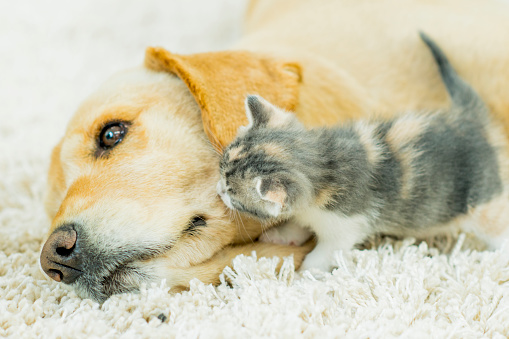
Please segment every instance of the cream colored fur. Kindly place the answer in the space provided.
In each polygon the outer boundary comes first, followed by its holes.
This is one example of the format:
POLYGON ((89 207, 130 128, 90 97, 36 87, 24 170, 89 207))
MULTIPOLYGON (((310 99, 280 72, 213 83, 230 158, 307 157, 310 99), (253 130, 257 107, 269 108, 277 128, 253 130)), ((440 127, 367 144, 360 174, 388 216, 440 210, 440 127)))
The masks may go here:
MULTIPOLYGON (((126 246, 139 241, 149 244, 168 240, 176 243, 167 254, 148 262, 141 262, 140 267, 156 267, 158 278, 170 278, 170 283, 184 288, 191 277, 217 283, 217 274, 237 253, 248 253, 257 246, 264 246, 268 255, 295 253, 298 264, 309 248, 283 248, 269 245, 246 245, 262 233, 262 226, 252 220, 229 217, 225 207, 214 191, 218 179, 216 154, 206 138, 201 124, 199 108, 183 82, 173 75, 139 68, 123 72, 114 77, 83 103, 69 124, 66 134, 54 152, 50 171, 47 210, 53 219, 50 231, 65 223, 79 222, 97 239, 111 239, 126 246), (89 155, 101 126, 114 119, 134 121, 128 135, 108 159, 94 159, 89 155), (190 219, 195 214, 205 214, 209 224, 196 236, 182 235, 190 219), (204 270, 194 268, 205 262, 208 268, 204 270)), ((509 63, 509 45, 504 35, 489 28, 495 25, 498 32, 509 32, 509 7, 496 1, 452 0, 438 2, 385 0, 381 1, 285 1, 258 0, 251 4, 247 19, 247 33, 235 47, 298 61, 302 68, 302 82, 297 110, 309 125, 331 123, 330 112, 334 112, 334 121, 359 118, 368 114, 386 114, 407 109, 435 108, 447 106, 446 94, 435 69, 432 58, 418 38, 417 29, 424 30, 443 47, 460 74, 478 90, 504 128, 509 131, 508 107, 509 63), (329 112, 329 119, 322 119, 322 112, 329 112)), ((95 244, 107 250, 109 243, 95 244)))
MULTIPOLYGON (((509 29, 508 13, 509 6, 503 2, 470 0, 422 1, 385 0, 373 2, 369 0, 351 1, 327 1, 283 0, 275 2, 268 0, 257 0, 252 6, 247 22, 247 33, 236 47, 291 56, 302 63, 304 71, 303 79, 314 78, 308 82, 314 86, 302 89, 299 109, 313 114, 323 109, 343 112, 342 108, 338 108, 331 97, 337 97, 345 87, 359 95, 367 114, 392 114, 407 109, 432 109, 447 105, 447 95, 431 57, 418 37, 418 30, 424 31, 442 47, 459 74, 476 89, 509 132, 509 98, 505 95, 509 77, 509 48, 506 35, 497 33, 509 29), (330 72, 337 72, 331 80, 330 72), (316 86, 316 82, 321 82, 323 86, 316 86)), ((344 117, 352 117, 346 111, 344 117)))

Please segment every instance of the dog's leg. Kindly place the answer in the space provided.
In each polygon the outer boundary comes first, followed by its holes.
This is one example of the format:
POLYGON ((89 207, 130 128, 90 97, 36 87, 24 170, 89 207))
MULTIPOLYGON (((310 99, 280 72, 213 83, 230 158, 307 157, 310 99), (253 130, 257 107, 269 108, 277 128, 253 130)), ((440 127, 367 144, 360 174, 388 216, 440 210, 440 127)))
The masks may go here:
MULTIPOLYGON (((307 253, 311 251, 315 245, 314 241, 309 241, 302 246, 285 246, 273 244, 257 242, 249 244, 227 247, 221 250, 209 260, 200 264, 185 268, 173 268, 169 269, 170 273, 166 277, 168 284, 172 286, 172 291, 181 291, 189 288, 189 281, 196 278, 205 283, 210 283, 216 285, 219 283, 219 276, 226 267, 231 265, 234 258, 239 254, 250 255, 255 250, 258 257, 272 257, 276 256, 281 258, 293 255, 295 268, 298 269, 307 253)), ((277 266, 277 270, 281 269, 282 259, 277 266)), ((159 264, 163 265, 164 261, 159 264)))

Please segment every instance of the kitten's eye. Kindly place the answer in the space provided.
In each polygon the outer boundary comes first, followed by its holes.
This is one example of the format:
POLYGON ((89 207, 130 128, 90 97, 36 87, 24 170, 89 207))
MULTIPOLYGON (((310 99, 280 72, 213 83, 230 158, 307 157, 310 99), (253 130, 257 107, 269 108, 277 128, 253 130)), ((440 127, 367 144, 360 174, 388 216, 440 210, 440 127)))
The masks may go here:
POLYGON ((104 150, 110 149, 114 147, 122 141, 127 132, 126 123, 120 122, 112 123, 105 126, 101 131, 99 135, 99 146, 104 150))

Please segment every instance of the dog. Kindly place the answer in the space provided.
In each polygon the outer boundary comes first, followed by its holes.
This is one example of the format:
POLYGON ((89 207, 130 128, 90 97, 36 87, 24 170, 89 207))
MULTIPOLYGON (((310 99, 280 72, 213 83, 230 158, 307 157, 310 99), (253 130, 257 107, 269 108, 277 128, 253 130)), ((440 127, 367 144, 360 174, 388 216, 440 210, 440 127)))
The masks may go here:
MULTIPOLYGON (((501 2, 480 0, 406 1, 399 0, 355 1, 253 0, 248 7, 245 22, 245 34, 231 50, 190 55, 173 54, 161 48, 148 48, 144 65, 115 75, 83 102, 70 121, 63 137, 52 153, 45 207, 52 222, 41 252, 40 263, 45 273, 56 281, 72 285, 80 296, 102 302, 113 294, 134 291, 142 284, 165 279, 176 291, 187 288, 192 277, 207 283, 219 283, 218 275, 236 255, 257 252, 258 256, 293 256, 297 267, 313 246, 312 241, 300 247, 255 242, 264 229, 259 223, 245 216, 230 215, 214 189, 219 178, 217 153, 232 140, 239 126, 246 124, 243 103, 246 94, 259 94, 280 107, 293 111, 306 126, 338 123, 366 116, 371 111, 382 115, 405 110, 438 109, 449 105, 445 88, 441 83, 432 58, 418 39, 417 30, 424 30, 442 46, 461 76, 479 92, 507 137, 509 130, 509 42, 503 33, 509 30, 509 5, 501 2)), ((500 222, 490 231, 494 234, 507 232, 500 222)), ((497 202, 505 207, 507 200, 497 202)))

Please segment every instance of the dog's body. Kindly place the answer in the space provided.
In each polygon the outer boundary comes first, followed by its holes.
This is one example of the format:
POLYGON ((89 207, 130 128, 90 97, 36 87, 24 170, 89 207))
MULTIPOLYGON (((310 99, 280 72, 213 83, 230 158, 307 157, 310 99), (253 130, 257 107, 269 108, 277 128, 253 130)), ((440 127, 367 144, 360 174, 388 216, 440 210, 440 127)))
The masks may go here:
MULTIPOLYGON (((359 114, 371 112, 388 113, 405 110, 442 108, 447 105, 447 95, 438 75, 433 73, 433 65, 416 35, 419 30, 426 31, 430 36, 437 37, 437 43, 442 46, 462 77, 476 88, 509 133, 509 100, 506 95, 509 76, 509 48, 506 35, 501 33, 509 26, 507 19, 509 6, 498 2, 483 2, 468 0, 431 1, 427 0, 412 1, 388 0, 374 2, 369 0, 336 2, 323 0, 314 2, 284 0, 272 5, 270 0, 260 0, 252 6, 247 23, 247 34, 236 47, 289 56, 303 65, 304 86, 301 90, 298 110, 307 111, 309 116, 320 116, 320 111, 339 111, 339 119, 357 118, 359 114)), ((310 117, 308 124, 320 123, 318 119, 310 117)))
MULTIPOLYGON (((260 225, 249 219, 230 219, 222 202, 215 194, 215 185, 218 179, 218 157, 206 136, 228 142, 217 133, 228 123, 226 117, 207 122, 203 115, 208 101, 216 99, 202 94, 181 67, 178 75, 141 68, 126 71, 112 78, 82 105, 70 123, 65 136, 53 152, 46 209, 53 220, 50 236, 41 254, 42 268, 56 280, 72 283, 82 295, 102 300, 114 293, 137 289, 141 283, 165 279, 172 286, 185 287, 193 276, 209 283, 218 281, 218 273, 238 254, 257 250, 259 256, 286 255, 293 253, 298 265, 312 246, 294 247, 252 243, 262 232, 260 225), (125 122, 128 126, 125 138, 102 156, 97 157, 98 139, 105 127, 111 122, 125 122)), ((296 76, 299 92, 294 107, 301 121, 310 126, 357 118, 374 111, 380 113, 443 107, 448 105, 446 92, 434 68, 433 60, 419 41, 416 32, 420 29, 429 33, 442 46, 461 76, 479 92, 508 136, 509 132, 509 46, 505 33, 509 30, 509 6, 495 1, 468 0, 426 1, 319 1, 258 0, 250 4, 247 19, 247 33, 230 54, 235 63, 238 50, 249 50, 270 59, 260 61, 261 67, 273 61, 275 65, 292 63, 288 72, 296 76)), ((503 233, 505 224, 497 210, 507 205, 507 197, 503 197, 476 214, 477 221, 493 227, 492 233, 503 233)), ((242 102, 246 94, 232 86, 230 96, 218 99, 242 102)), ((297 97, 284 87, 276 97, 297 97)), ((199 85, 207 86, 207 73, 200 73, 199 85)), ((259 75, 251 69, 244 83, 259 75)), ((228 62, 228 52, 223 52, 221 62, 228 62)), ((207 60, 214 62, 213 52, 207 60)), ((257 86, 270 85, 261 81, 257 86)))

